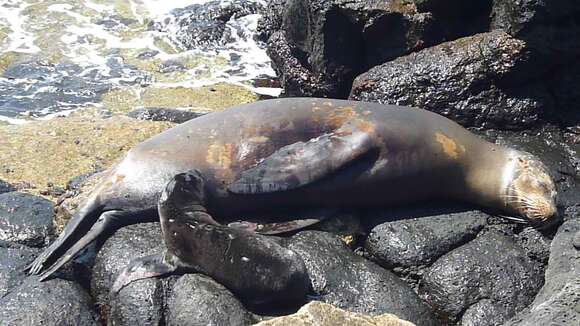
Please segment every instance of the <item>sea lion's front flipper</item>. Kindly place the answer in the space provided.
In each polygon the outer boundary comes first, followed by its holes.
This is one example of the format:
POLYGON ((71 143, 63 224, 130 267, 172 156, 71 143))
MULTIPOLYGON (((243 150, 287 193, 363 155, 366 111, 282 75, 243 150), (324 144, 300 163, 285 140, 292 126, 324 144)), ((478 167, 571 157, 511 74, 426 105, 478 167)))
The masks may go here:
POLYGON ((274 235, 299 230, 315 224, 320 222, 321 219, 312 218, 310 219, 299 219, 281 222, 273 223, 264 223, 264 224, 252 222, 244 221, 239 221, 233 222, 228 224, 228 227, 239 230, 244 230, 249 232, 253 232, 266 235, 274 235))
POLYGON ((335 172, 340 168, 352 162, 375 147, 369 134, 356 128, 348 126, 344 126, 334 132, 312 139, 307 142, 299 142, 283 147, 265 159, 254 167, 242 172, 240 178, 228 187, 229 192, 240 194, 252 194, 265 193, 289 190, 309 184, 335 172))
POLYGON ((147 256, 134 260, 121 271, 110 290, 110 296, 116 296, 120 290, 129 284, 137 280, 173 274, 179 266, 166 260, 164 255, 158 254, 147 256))
POLYGON ((336 216, 338 214, 338 210, 328 209, 311 211, 295 212, 290 216, 276 216, 276 218, 269 218, 270 221, 274 220, 275 222, 254 222, 245 220, 235 221, 228 224, 227 226, 234 229, 268 235, 275 235, 299 230, 313 225, 336 216))

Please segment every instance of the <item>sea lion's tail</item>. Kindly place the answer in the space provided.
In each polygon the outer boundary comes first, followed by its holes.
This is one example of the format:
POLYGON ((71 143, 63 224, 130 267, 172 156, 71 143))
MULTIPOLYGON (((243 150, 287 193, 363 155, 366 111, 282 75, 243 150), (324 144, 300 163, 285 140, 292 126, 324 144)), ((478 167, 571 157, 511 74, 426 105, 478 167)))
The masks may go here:
MULTIPOLYGON (((64 259, 69 260, 73 257, 68 258, 64 255, 69 255, 69 251, 81 238, 85 237, 91 228, 99 218, 103 212, 103 207, 100 198, 97 194, 93 193, 73 215, 66 225, 63 231, 56 240, 48 247, 29 265, 25 269, 31 275, 38 274, 52 266, 58 261, 64 259)), ((71 255, 76 254, 76 252, 71 255)))

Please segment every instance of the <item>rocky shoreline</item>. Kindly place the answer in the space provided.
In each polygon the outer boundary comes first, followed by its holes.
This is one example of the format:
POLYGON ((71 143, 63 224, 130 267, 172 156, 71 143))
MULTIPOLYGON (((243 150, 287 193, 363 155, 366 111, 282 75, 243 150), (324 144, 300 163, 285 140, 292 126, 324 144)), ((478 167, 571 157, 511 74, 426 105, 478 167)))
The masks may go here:
POLYGON ((339 219, 318 225, 279 240, 304 260, 313 286, 308 301, 330 304, 310 303, 295 316, 271 318, 295 313, 307 301, 267 307, 247 305, 218 283, 200 274, 138 281, 128 286, 116 298, 109 297, 109 288, 119 270, 132 259, 163 250, 159 227, 155 222, 121 228, 100 246, 94 259, 74 261, 58 278, 41 283, 34 277, 26 277, 22 270, 47 244, 99 176, 93 172, 106 168, 134 144, 171 126, 215 109, 258 99, 245 91, 238 97, 221 88, 211 91, 214 97, 228 99, 196 110, 174 110, 166 103, 158 107, 75 115, 21 126, 0 126, 2 138, 0 182, 0 325, 246 325, 261 322, 265 325, 330 325, 338 320, 358 325, 539 325, 549 323, 572 326, 580 323, 580 159, 580 49, 572 37, 580 32, 580 24, 574 19, 580 12, 580 6, 573 1, 550 3, 526 0, 517 8, 508 0, 473 1, 467 6, 460 1, 416 0, 383 2, 335 0, 271 0, 263 13, 259 35, 265 42, 287 96, 326 96, 422 107, 447 116, 471 128, 486 140, 532 152, 550 168, 558 189, 562 223, 545 230, 512 223, 475 208, 441 203, 430 203, 382 210, 347 212, 339 219), (388 318, 383 314, 394 314, 402 320, 388 318), (100 137, 91 136, 96 130, 102 133, 100 137))

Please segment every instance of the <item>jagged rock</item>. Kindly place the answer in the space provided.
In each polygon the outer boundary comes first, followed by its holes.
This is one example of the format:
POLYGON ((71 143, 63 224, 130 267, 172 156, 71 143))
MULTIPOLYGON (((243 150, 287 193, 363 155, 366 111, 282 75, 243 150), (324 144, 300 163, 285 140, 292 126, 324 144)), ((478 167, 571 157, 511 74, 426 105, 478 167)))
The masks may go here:
POLYGON ((127 113, 129 117, 141 120, 166 121, 177 123, 182 123, 189 120, 196 118, 203 115, 207 113, 175 109, 159 108, 140 108, 127 113))
POLYGON ((16 190, 13 186, 6 182, 2 180, 0 180, 0 194, 2 193, 11 192, 16 190))
POLYGON ((52 202, 41 197, 35 196, 30 194, 17 192, 11 192, 0 194, 0 241, 3 241, 35 247, 45 246, 53 232, 52 218, 54 206, 52 202))
POLYGON ((178 325, 183 326, 192 325, 249 325, 255 322, 253 315, 246 310, 241 302, 236 299, 233 294, 222 285, 210 278, 201 274, 186 274, 178 279, 173 285, 173 289, 167 300, 167 325, 178 325))
POLYGON ((453 323, 461 320, 462 324, 495 325, 499 322, 504 322, 523 309, 528 305, 543 283, 541 265, 527 257, 526 253, 511 238, 496 231, 489 231, 465 245, 454 250, 440 258, 428 269, 421 284, 420 293, 435 310, 444 322, 453 323), (493 311, 495 317, 491 319, 484 319, 488 310, 493 311))
POLYGON ((372 317, 361 314, 349 312, 325 303, 314 301, 302 307, 299 311, 292 315, 280 317, 258 323, 256 326, 331 326, 338 325, 361 326, 413 326, 414 324, 410 322, 402 320, 391 314, 384 314, 372 317))
POLYGON ((81 326, 98 325, 96 313, 91 309, 92 304, 89 296, 81 286, 71 281, 56 279, 43 282, 39 282, 37 277, 29 277, 22 285, 13 289, 0 300, 0 320, 2 325, 21 326, 35 325, 52 326, 81 326))
POLYGON ((21 284, 25 280, 27 275, 23 271, 25 266, 30 263, 31 263, 38 253, 37 249, 25 247, 24 246, 20 248, 10 248, 0 247, 0 299, 4 296, 13 288, 21 284))
POLYGON ((110 289, 119 272, 134 259, 163 250, 161 231, 158 223, 145 223, 122 228, 107 240, 97 255, 91 277, 91 291, 102 316, 119 325, 156 325, 163 318, 163 289, 160 279, 154 278, 137 281, 130 284, 119 293, 114 299, 109 296, 110 289))
POLYGON ((288 240, 287 246, 301 256, 305 263, 312 283, 314 293, 318 296, 320 300, 346 310, 375 316, 386 313, 392 313, 403 319, 408 320, 419 325, 436 325, 435 321, 430 310, 406 284, 388 271, 356 255, 340 240, 332 234, 316 231, 302 231, 288 240))
POLYGON ((383 266, 390 269, 397 267, 405 268, 423 265, 428 265, 444 254, 474 238, 486 223, 486 215, 478 211, 470 211, 436 216, 422 217, 384 223, 374 228, 366 240, 365 247, 370 255, 371 259, 383 266))
POLYGON ((373 0, 357 1, 341 0, 323 1, 289 0, 273 2, 264 13, 260 29, 262 38, 268 37, 268 53, 280 78, 285 94, 292 96, 307 96, 346 97, 355 76, 375 65, 435 43, 442 39, 433 28, 431 14, 417 13, 413 5, 396 2, 378 2, 373 0))
POLYGON ((544 115, 544 111, 551 107, 552 99, 543 85, 534 83, 522 84, 526 78, 526 72, 521 70, 526 63, 528 52, 525 42, 516 39, 503 32, 498 31, 476 35, 438 45, 394 60, 373 68, 357 77, 352 88, 349 99, 419 107, 444 115, 465 126, 473 126, 489 128, 510 128, 521 129, 538 123, 544 115))
POLYGON ((545 277, 545 284, 536 297, 530 307, 505 324, 511 326, 526 326, 550 324, 568 326, 578 325, 580 321, 580 312, 578 308, 580 301, 580 249, 574 246, 574 238, 580 234, 580 221, 576 219, 565 222, 559 229, 553 241, 548 266, 545 277))

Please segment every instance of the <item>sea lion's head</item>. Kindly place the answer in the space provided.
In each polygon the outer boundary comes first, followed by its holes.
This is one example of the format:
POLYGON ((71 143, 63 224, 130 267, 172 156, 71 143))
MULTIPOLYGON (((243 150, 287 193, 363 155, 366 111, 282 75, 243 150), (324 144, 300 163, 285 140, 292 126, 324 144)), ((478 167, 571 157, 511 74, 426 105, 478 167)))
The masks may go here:
POLYGON ((556 200, 557 192, 553 181, 547 168, 541 161, 531 154, 521 151, 516 151, 510 158, 508 163, 510 167, 506 169, 504 177, 505 204, 509 210, 520 216, 532 225, 539 226, 549 225, 557 221, 557 213, 556 200))

